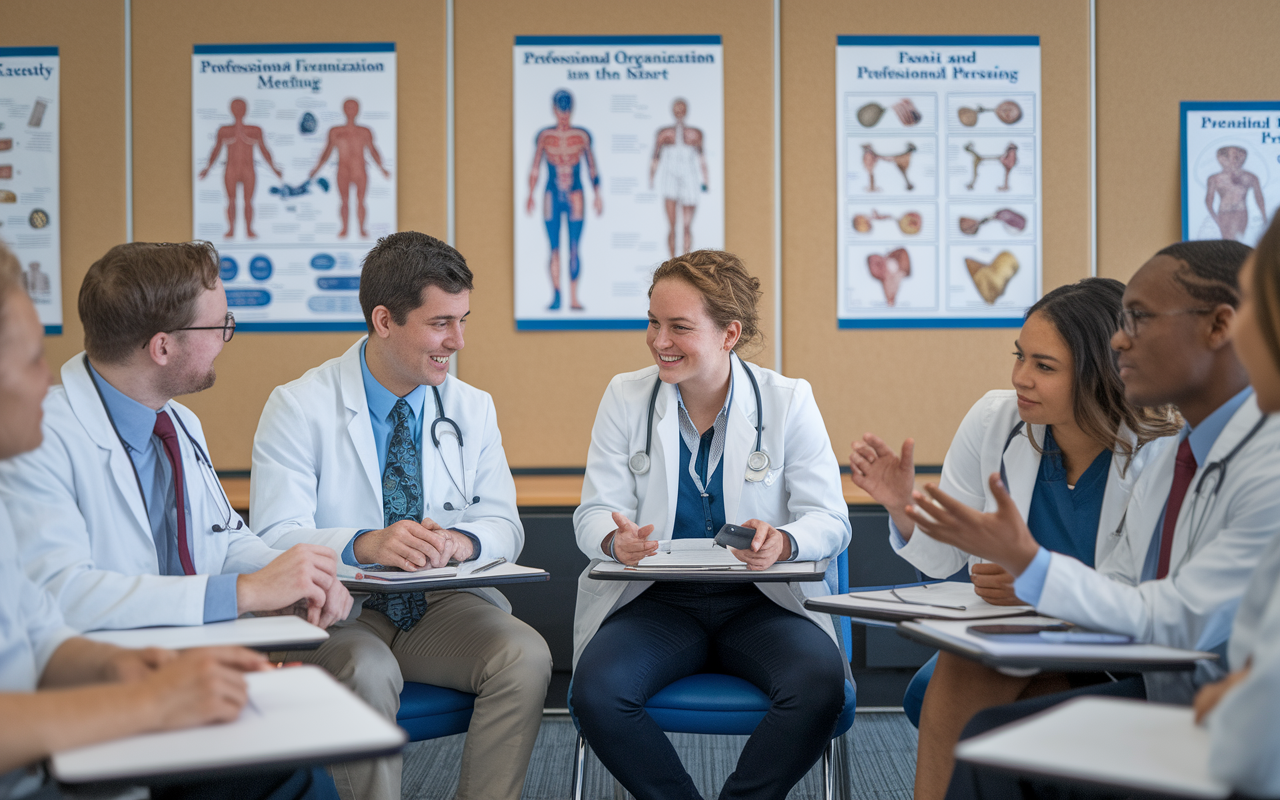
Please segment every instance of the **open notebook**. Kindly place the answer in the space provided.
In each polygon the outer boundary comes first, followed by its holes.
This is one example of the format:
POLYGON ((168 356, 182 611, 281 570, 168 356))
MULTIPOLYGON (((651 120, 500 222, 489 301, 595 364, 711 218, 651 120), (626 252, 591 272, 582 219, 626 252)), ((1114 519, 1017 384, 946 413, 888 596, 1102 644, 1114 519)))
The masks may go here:
POLYGON ((974 620, 1031 614, 1035 610, 1029 605, 992 605, 977 595, 972 584, 965 582, 942 582, 930 584, 873 591, 853 591, 848 594, 810 599, 807 604, 810 608, 846 616, 896 621, 910 619, 941 619, 974 620))

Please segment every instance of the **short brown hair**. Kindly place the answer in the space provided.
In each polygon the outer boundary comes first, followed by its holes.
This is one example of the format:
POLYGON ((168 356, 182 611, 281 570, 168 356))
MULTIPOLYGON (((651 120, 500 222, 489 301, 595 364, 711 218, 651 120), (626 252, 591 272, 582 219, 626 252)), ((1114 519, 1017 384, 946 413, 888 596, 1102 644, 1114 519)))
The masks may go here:
POLYGON ((1260 240, 1254 253, 1254 269, 1251 289, 1259 327, 1269 352, 1277 368, 1280 369, 1280 225, 1274 219, 1260 240))
POLYGON ((435 285, 451 295, 473 290, 473 275, 462 255, 453 247, 434 237, 420 232, 403 231, 381 238, 364 258, 360 282, 359 298, 368 329, 373 330, 372 313, 380 305, 386 307, 396 325, 404 325, 408 314, 423 305, 424 289, 435 285))
POLYGON ((196 315, 196 301, 203 291, 215 289, 219 276, 219 256, 211 242, 197 241, 183 244, 134 242, 115 246, 89 268, 79 293, 78 310, 85 332, 85 349, 92 360, 110 364, 126 360, 131 353, 143 347, 156 333, 176 330, 191 325, 196 315))
POLYGON ((763 335, 760 331, 757 303, 762 294, 759 289, 760 281, 749 274, 740 259, 732 253, 714 250, 699 250, 668 260, 654 272, 649 292, 650 298, 654 287, 659 281, 672 278, 682 280, 701 292, 708 315, 719 328, 724 329, 735 320, 741 322, 742 332, 733 350, 739 351, 762 344, 763 335))
POLYGON ((16 256, 0 241, 0 331, 3 327, 5 312, 10 293, 16 291, 25 291, 25 284, 20 263, 16 256))

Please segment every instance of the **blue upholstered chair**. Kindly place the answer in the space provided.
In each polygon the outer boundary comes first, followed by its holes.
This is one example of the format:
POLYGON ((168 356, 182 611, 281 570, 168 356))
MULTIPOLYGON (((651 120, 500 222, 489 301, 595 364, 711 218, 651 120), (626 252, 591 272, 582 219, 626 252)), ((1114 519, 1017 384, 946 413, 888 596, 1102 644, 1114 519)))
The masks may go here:
MULTIPOLYGON (((646 704, 646 710, 664 731, 675 733, 750 735, 765 716, 770 706, 768 696, 748 681, 724 674, 701 673, 678 680, 655 694, 646 704)), ((843 750, 836 750, 832 745, 852 727, 856 709, 856 688, 846 680, 844 706, 834 733, 823 754, 823 799, 832 800, 837 790, 845 797, 849 788, 847 777, 838 783, 833 778, 838 760, 842 761, 843 750)), ((571 794, 572 800, 582 800, 587 744, 579 731, 575 752, 571 794)), ((824 579, 833 593, 848 592, 847 550, 830 566, 824 579)), ((850 624, 848 618, 838 618, 836 622, 842 651, 849 652, 850 624)), ((840 773, 847 776, 847 768, 840 773)))
POLYGON ((913 677, 904 693, 903 702, 903 707, 905 715, 912 725, 918 728, 924 695, 930 681, 938 659, 938 655, 936 652, 917 672, 913 677))
POLYGON ((423 741, 466 732, 472 715, 476 695, 429 684, 406 682, 400 696, 400 708, 397 714, 397 723, 408 733, 410 742, 423 741))

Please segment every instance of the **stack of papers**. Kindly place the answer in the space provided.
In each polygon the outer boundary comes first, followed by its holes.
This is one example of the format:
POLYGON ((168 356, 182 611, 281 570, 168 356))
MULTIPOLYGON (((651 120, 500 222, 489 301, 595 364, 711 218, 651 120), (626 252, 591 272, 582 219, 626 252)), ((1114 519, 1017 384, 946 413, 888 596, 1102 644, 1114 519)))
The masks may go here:
POLYGON ((459 568, 455 566, 447 566, 442 568, 424 569, 410 572, 392 568, 381 568, 371 569, 351 568, 349 577, 340 570, 339 578, 345 580, 384 582, 415 582, 435 578, 447 578, 456 577, 459 573, 459 568))

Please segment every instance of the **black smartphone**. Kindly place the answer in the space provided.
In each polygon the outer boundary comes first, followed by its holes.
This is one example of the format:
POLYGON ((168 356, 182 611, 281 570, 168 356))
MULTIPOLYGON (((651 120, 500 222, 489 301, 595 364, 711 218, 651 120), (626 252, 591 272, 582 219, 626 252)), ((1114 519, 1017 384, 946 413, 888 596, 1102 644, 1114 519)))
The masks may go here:
POLYGON ((755 529, 735 525, 726 523, 718 532, 714 540, 715 544, 726 548, 730 547, 741 550, 749 549, 756 534, 755 529))

